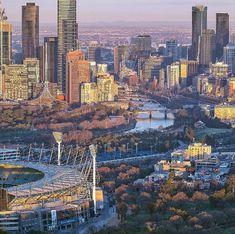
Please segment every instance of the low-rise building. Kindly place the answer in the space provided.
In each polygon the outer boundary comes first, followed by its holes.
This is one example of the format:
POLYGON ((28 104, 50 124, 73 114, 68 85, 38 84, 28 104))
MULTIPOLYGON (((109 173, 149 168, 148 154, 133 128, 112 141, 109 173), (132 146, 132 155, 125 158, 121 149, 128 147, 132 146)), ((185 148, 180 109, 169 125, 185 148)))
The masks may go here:
POLYGON ((228 64, 223 63, 221 62, 217 62, 219 63, 212 64, 210 70, 211 68, 211 74, 215 77, 223 78, 228 76, 229 72, 229 68, 228 64))
POLYGON ((211 155, 212 151, 212 147, 205 144, 199 143, 194 143, 190 145, 189 145, 187 150, 185 151, 186 155, 186 157, 187 157, 191 160, 193 160, 207 158, 211 155))
POLYGON ((214 112, 214 116, 222 120, 228 120, 235 119, 235 106, 233 105, 218 105, 220 106, 215 106, 214 112))

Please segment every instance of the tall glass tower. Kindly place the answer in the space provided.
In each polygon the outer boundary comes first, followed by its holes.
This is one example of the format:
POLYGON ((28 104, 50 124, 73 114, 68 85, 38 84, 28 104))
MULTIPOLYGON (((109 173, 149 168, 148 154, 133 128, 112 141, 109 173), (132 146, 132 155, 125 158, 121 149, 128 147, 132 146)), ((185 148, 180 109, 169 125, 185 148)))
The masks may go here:
POLYGON ((28 58, 36 58, 37 56, 37 49, 39 46, 39 6, 36 6, 35 3, 26 3, 26 5, 22 7, 22 43, 23 55, 23 59, 28 58))
POLYGON ((5 14, 5 10, 0 6, 0 70, 2 69, 2 65, 8 65, 12 63, 12 25, 7 21, 7 17, 5 14))
POLYGON ((227 13, 217 13, 216 16, 216 56, 218 60, 221 60, 223 56, 223 49, 229 42, 229 14, 227 13))
POLYGON ((192 7, 192 53, 191 53, 193 61, 194 60, 199 60, 200 46, 200 37, 202 36, 202 32, 207 29, 207 7, 206 7, 202 5, 198 5, 200 6, 196 6, 192 7))
POLYGON ((77 49, 78 34, 78 25, 76 19, 76 0, 57 0, 57 8, 58 6, 57 15, 57 22, 58 44, 58 65, 57 67, 58 71, 57 75, 58 85, 61 93, 65 93, 66 87, 66 56, 69 51, 72 51, 77 49))

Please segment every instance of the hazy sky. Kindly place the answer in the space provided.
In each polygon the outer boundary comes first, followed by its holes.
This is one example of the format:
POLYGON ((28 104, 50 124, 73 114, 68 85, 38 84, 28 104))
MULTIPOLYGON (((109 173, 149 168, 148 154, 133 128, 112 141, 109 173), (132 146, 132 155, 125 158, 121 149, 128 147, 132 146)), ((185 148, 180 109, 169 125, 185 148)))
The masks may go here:
MULTIPOLYGON (((116 21, 187 21, 191 21, 191 9, 192 5, 204 4, 208 6, 208 21, 215 21, 215 12, 229 12, 232 21, 235 21, 235 0, 201 0, 197 1, 191 0, 78 0, 78 20, 83 23, 105 21, 109 22, 116 21)), ((40 7, 40 22, 45 23, 47 22, 52 23, 56 23, 56 0, 2 0, 2 5, 6 8, 6 12, 10 21, 21 21, 21 6, 27 2, 36 2, 40 7)))

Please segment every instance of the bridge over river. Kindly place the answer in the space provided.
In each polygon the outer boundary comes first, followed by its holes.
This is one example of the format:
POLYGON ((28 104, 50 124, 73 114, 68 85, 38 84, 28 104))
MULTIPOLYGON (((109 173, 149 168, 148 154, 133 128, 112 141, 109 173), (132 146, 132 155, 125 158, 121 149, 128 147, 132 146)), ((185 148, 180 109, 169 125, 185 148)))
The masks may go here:
POLYGON ((143 110, 139 110, 135 113, 137 113, 137 119, 146 119, 163 120, 174 120, 175 118, 173 112, 169 110, 165 108, 166 109, 155 109, 157 110, 152 109, 148 110, 148 109, 143 110))

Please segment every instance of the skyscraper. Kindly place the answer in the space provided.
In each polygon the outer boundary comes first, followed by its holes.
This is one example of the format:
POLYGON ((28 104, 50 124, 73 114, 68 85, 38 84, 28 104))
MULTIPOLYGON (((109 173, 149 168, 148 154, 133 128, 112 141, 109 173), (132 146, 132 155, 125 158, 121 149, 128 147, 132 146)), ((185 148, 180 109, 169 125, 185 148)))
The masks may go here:
POLYGON ((225 47, 224 48, 224 55, 223 53, 224 62, 229 65, 229 72, 235 75, 235 43, 230 43, 225 47))
POLYGON ((234 45, 235 43, 235 34, 234 32, 231 36, 231 41, 234 45))
POLYGON ((192 7, 192 41, 191 56, 193 60, 198 60, 199 58, 200 39, 200 37, 202 34, 203 30, 206 30, 207 28, 207 7, 200 5, 201 6, 196 6, 192 7))
POLYGON ((216 57, 219 61, 222 58, 223 54, 223 49, 229 42, 229 14, 227 13, 217 13, 216 16, 216 57))
POLYGON ((115 73, 119 74, 118 73, 120 72, 121 64, 122 63, 127 59, 128 59, 129 53, 129 47, 125 45, 121 45, 114 48, 114 69, 115 73))
POLYGON ((98 64, 101 63, 101 47, 97 41, 94 41, 90 42, 88 49, 88 60, 90 61, 94 61, 98 64))
POLYGON ((135 58, 148 57, 149 57, 152 51, 152 39, 150 35, 139 35, 139 36, 131 38, 131 57, 135 58))
POLYGON ((169 89, 173 89, 179 87, 180 71, 180 67, 178 63, 174 63, 171 65, 167 66, 167 88, 169 89))
POLYGON ((12 60, 12 26, 7 20, 7 18, 1 8, 0 11, 0 70, 2 65, 7 65, 11 64, 12 60))
POLYGON ((81 98, 80 92, 80 88, 82 83, 85 83, 90 82, 90 78, 91 74, 90 65, 89 61, 85 61, 84 59, 84 55, 82 51, 76 50, 78 51, 73 51, 68 53, 67 55, 66 70, 66 100, 68 103, 79 102, 81 101, 80 96, 81 98))
POLYGON ((209 63, 214 63, 216 59, 215 53, 216 45, 216 38, 215 31, 211 29, 206 29, 208 30, 204 30, 201 37, 200 38, 200 49, 199 64, 203 66, 208 66, 211 64, 209 63))
POLYGON ((57 66, 58 60, 57 62, 58 46, 58 38, 56 37, 48 37, 44 38, 44 52, 45 72, 44 76, 47 81, 53 83, 57 83, 57 66))
POLYGON ((58 68, 57 66, 58 72, 57 76, 58 78, 58 84, 59 88, 62 93, 65 93, 66 87, 66 56, 69 51, 75 50, 77 49, 78 31, 78 26, 76 20, 76 0, 57 0, 58 7, 57 18, 57 22, 58 44, 58 68))
POLYGON ((173 61, 174 62, 179 60, 179 49, 177 40, 173 39, 169 40, 167 40, 166 43, 166 56, 170 56, 172 57, 173 61))
POLYGON ((39 6, 36 6, 35 3, 26 3, 26 5, 22 7, 22 43, 23 55, 23 59, 28 58, 36 58, 37 56, 37 49, 39 46, 39 6))

